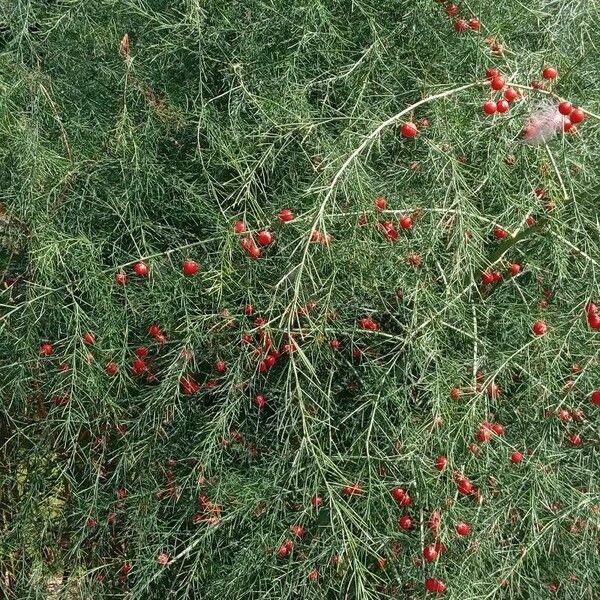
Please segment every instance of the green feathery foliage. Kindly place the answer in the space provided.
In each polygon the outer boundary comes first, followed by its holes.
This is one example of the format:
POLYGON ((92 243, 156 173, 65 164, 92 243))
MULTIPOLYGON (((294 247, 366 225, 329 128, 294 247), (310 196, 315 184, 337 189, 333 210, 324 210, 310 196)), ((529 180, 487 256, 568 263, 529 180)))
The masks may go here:
POLYGON ((455 18, 449 3, 420 0, 1 0, 0 9, 0 582, 3 597, 20 599, 97 598, 244 600, 419 598, 439 596, 459 600, 599 597, 600 419, 599 330, 587 303, 599 297, 600 5, 597 0, 461 1, 455 18), (535 104, 561 99, 583 107, 586 118, 574 131, 537 146, 522 143, 522 130, 535 104), (521 95, 506 114, 484 115, 481 105, 503 93, 491 91, 485 68, 494 66, 521 95), (541 91, 531 86, 547 64, 560 74, 541 91), (273 241, 252 258, 260 230, 272 232, 273 241), (475 16, 481 28, 458 32, 454 25, 475 16), (400 135, 405 122, 417 124, 416 139, 400 135), (185 259, 200 265, 194 277, 181 272, 185 259), (482 274, 503 273, 502 281, 482 284, 482 274), (471 526, 466 538, 454 531, 459 520, 471 526), (139 260, 150 268, 147 277, 135 275, 139 260), (277 215, 290 208, 295 218, 284 224, 277 215), (403 514, 413 521, 409 530, 398 525, 403 514), (531 331, 535 322, 548 328, 543 336, 531 331), (447 457, 446 469, 436 469, 437 456, 447 457))

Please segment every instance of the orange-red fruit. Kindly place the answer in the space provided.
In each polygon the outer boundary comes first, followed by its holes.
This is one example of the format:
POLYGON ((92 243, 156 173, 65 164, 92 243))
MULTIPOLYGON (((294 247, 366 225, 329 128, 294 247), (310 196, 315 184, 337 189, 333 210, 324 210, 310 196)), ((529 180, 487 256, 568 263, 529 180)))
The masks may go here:
POLYGON ((45 343, 41 345, 40 350, 41 354, 48 356, 52 355, 54 350, 53 349, 52 345, 48 343, 45 343))
POLYGON ((488 115, 492 115, 496 113, 497 109, 497 104, 492 101, 488 101, 484 103, 483 108, 484 113, 488 115))
POLYGON ((542 75, 545 79, 552 80, 557 78, 558 74, 558 72, 556 68, 552 67, 547 67, 543 70, 542 75))
POLYGON ((468 29, 469 25, 466 20, 462 19, 459 19, 459 20, 455 22, 454 27, 457 32, 462 32, 468 29))
POLYGON ((497 240, 501 240, 505 238, 507 235, 507 231, 500 227, 495 227, 493 231, 494 236, 497 240))
POLYGON ((453 400, 459 400, 461 396, 462 393, 460 389, 455 387, 451 389, 450 395, 453 400))
POLYGON ((404 216, 400 218, 399 223, 402 229, 407 230, 412 228, 413 224, 413 219, 409 216, 404 216))
POLYGON ((273 240, 273 236, 272 235, 269 231, 264 230, 257 233, 257 242, 262 246, 267 246, 271 244, 273 240))
POLYGON ((118 366, 115 362, 111 361, 107 363, 105 367, 105 371, 107 375, 112 377, 113 376, 118 372, 118 366))
POLYGON ((449 4, 446 8, 446 13, 450 16, 454 16, 458 15, 459 11, 459 7, 455 4, 449 4))
POLYGON ((580 446, 582 442, 582 440, 578 433, 573 433, 568 436, 568 440, 571 445, 575 447, 580 446))
POLYGON ((570 115, 573 110, 573 107, 571 103, 567 101, 563 101, 558 105, 558 109, 561 115, 567 116, 570 115))
POLYGON ((403 137, 409 138, 413 138, 417 136, 418 132, 418 128, 415 124, 410 122, 407 122, 402 125, 401 129, 401 133, 403 137))
POLYGON ((289 209, 282 209, 279 214, 279 218, 283 223, 287 223, 292 221, 294 219, 294 215, 292 211, 289 209))
POLYGON ((503 77, 501 76, 497 76, 493 78, 492 77, 490 84, 492 89, 496 91, 498 91, 502 89, 505 85, 505 81, 503 77))
POLYGON ((434 544, 428 544, 423 550, 423 556, 427 561, 431 562, 436 560, 439 554, 439 553, 436 549, 434 544))
POLYGON ((362 488, 359 483, 355 483, 355 484, 347 486, 345 486, 342 490, 343 495, 350 497, 351 496, 358 496, 362 495, 363 491, 362 488))
POLYGON ((463 521, 459 521, 455 526, 455 530, 458 535, 462 537, 466 537, 470 534, 471 528, 467 522, 463 521))
POLYGON ((512 88, 508 88, 504 93, 504 97, 508 102, 512 102, 518 99, 519 95, 519 94, 516 90, 512 88))
POLYGON ((494 67, 491 67, 486 69, 486 78, 490 80, 500 75, 500 73, 498 69, 494 67))
POLYGON ((375 201, 375 205, 377 209, 382 211, 386 209, 387 205, 387 200, 383 197, 377 197, 375 201))
POLYGON ((583 122, 585 119, 585 114, 581 109, 577 108, 575 108, 570 114, 570 120, 572 124, 577 124, 583 122))
POLYGON ((519 464, 522 462, 523 458, 520 452, 516 451, 511 454, 510 461, 515 464, 519 464))
POLYGON ((509 271, 512 275, 516 275, 520 273, 522 269, 521 265, 517 263, 509 263, 508 269, 509 271))
POLYGON ((443 581, 439 580, 440 579, 430 577, 425 580, 425 586, 427 591, 433 593, 442 593, 446 590, 446 586, 443 581))
POLYGON ((591 399, 592 404, 597 405, 595 406, 600 406, 600 390, 595 390, 591 395, 590 399, 591 399))
POLYGON ((95 341, 95 337, 91 332, 87 332, 83 335, 82 339, 83 343, 87 345, 93 345, 95 341))
POLYGON ((548 328, 545 322, 540 320, 541 321, 537 321, 533 324, 532 329, 535 335, 541 336, 548 332, 548 328))
POLYGON ((234 224, 234 231, 239 234, 244 233, 246 230, 246 225, 241 221, 236 221, 234 224))
POLYGON ((412 521, 411 517, 407 515, 404 515, 399 518, 399 527, 404 530, 410 530, 412 527, 412 521))
POLYGON ((438 471, 442 471, 446 468, 448 463, 448 459, 443 455, 439 455, 436 459, 435 463, 435 467, 438 471))
POLYGON ((498 100, 496 104, 497 110, 500 113, 505 113, 509 111, 510 106, 507 100, 503 99, 499 100, 498 100))
POLYGON ((190 260, 186 260, 183 264, 183 274, 186 276, 194 276, 198 272, 199 268, 198 264, 194 261, 190 260))
POLYGON ((469 27, 474 30, 479 30, 480 28, 480 24, 478 20, 479 19, 473 18, 469 20, 469 27))
POLYGON ((115 275, 115 283, 118 285, 126 285, 128 282, 128 276, 123 272, 117 272, 115 275))
POLYGON ((133 267, 133 269, 135 273, 138 277, 144 277, 148 276, 149 272, 149 268, 147 264, 142 261, 138 261, 140 262, 135 263, 133 267))

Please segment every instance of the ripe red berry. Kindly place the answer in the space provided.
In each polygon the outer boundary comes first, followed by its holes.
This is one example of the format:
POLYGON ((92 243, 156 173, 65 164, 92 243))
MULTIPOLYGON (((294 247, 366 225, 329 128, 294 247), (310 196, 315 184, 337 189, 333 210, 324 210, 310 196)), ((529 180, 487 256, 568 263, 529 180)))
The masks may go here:
POLYGON ((483 428, 477 431, 476 437, 479 442, 484 443, 489 442, 492 438, 492 433, 487 429, 483 428))
POLYGON ((459 7, 455 4, 448 4, 446 8, 446 13, 450 16, 452 17, 458 15, 459 11, 459 7))
POLYGON ((359 483, 355 483, 355 484, 347 486, 344 486, 342 490, 342 494, 348 497, 353 496, 358 496, 362 495, 363 491, 362 488, 359 483))
POLYGON ((582 441, 582 440, 579 434, 575 433, 571 433, 570 435, 569 433, 568 440, 569 442, 572 446, 577 447, 581 445, 582 441))
POLYGON ((498 91, 502 89, 505 85, 505 81, 503 77, 501 76, 497 76, 493 78, 492 77, 490 84, 492 89, 496 91, 498 91))
POLYGON ((478 30, 480 29, 480 25, 479 20, 475 18, 471 18, 469 21, 469 27, 473 30, 478 30))
POLYGON ((263 230, 257 233, 257 242, 262 246, 267 246, 271 244, 273 240, 273 236, 272 235, 269 231, 263 230))
POLYGON ((308 573, 307 577, 309 580, 310 581, 315 581, 318 579, 319 575, 319 571, 315 569, 313 569, 308 573))
POLYGON ((495 278, 493 273, 488 271, 481 274, 481 280, 484 285, 490 285, 494 283, 495 282, 495 278))
POLYGON ((196 275, 199 269, 198 265, 195 261, 191 260, 186 260, 183 264, 183 274, 186 276, 192 276, 196 275))
POLYGON ((496 113, 497 109, 497 104, 492 101, 488 101, 484 103, 483 108, 484 113, 488 115, 492 115, 496 113))
POLYGON ((439 455, 436 459, 435 463, 435 467, 438 471, 442 471, 446 468, 448 463, 448 459, 443 455, 439 455))
POLYGON ((499 227, 495 227, 493 231, 494 236, 497 240, 501 240, 505 238, 508 234, 507 233, 503 228, 499 227))
POLYGON ((135 263, 133 267, 133 269, 135 273, 138 277, 144 277, 148 276, 149 272, 149 268, 147 264, 142 261, 138 261, 140 262, 135 263))
POLYGON ((266 405, 266 399, 262 394, 261 396, 260 394, 255 396, 254 402, 257 407, 263 409, 266 405))
POLYGON ((115 362, 111 361, 107 363, 105 367, 105 371, 107 375, 112 377, 113 376, 118 372, 118 366, 115 362))
POLYGON ((192 395, 198 392, 201 386, 195 381, 193 377, 189 376, 182 376, 180 379, 180 385, 183 395, 192 395))
POLYGON ((463 19, 460 19, 455 22, 454 27, 457 32, 462 32, 468 29, 469 25, 467 21, 463 19))
POLYGON ((382 211, 386 209, 387 205, 387 200, 383 197, 377 197, 375 201, 375 206, 377 209, 382 211))
POLYGON ((540 320, 541 321, 537 321, 533 324, 532 329, 535 335, 541 336, 548 332, 548 328, 545 322, 540 320))
POLYGON ((320 496, 316 495, 314 495, 311 499, 311 503, 313 507, 318 508, 322 505, 323 501, 323 500, 320 496))
POLYGON ((507 100, 503 99, 497 101, 496 106, 498 112, 501 113, 505 113, 509 111, 510 106, 507 100))
POLYGON ((418 128, 414 123, 410 122, 405 122, 401 127, 401 133, 403 137, 409 138, 413 138, 417 136, 418 132, 418 128))
POLYGON ((226 371, 227 367, 226 363, 222 360, 218 360, 215 364, 215 368, 218 373, 223 373, 226 371))
POLYGON ((278 556, 283 558, 287 556, 289 552, 288 548, 286 545, 283 545, 279 548, 278 552, 278 556))
POLYGON ((509 272, 513 275, 516 275, 520 273, 522 269, 521 265, 517 263, 509 263, 508 268, 509 272))
POLYGON ((156 324, 152 324, 149 328, 148 333, 151 337, 155 337, 161 334, 161 327, 156 324))
POLYGON ((332 339, 330 342, 330 344, 331 348, 335 349, 339 349, 340 348, 342 344, 341 344, 340 340, 336 339, 332 339))
POLYGON ((467 478, 460 477, 456 482, 459 493, 463 495, 468 495, 472 494, 474 489, 472 484, 467 478))
POLYGON ((519 95, 519 94, 516 90, 512 88, 507 88, 504 93, 504 97, 507 102, 512 102, 518 99, 519 95))
POLYGON ((571 103, 567 101, 563 101, 558 105, 558 109, 561 115, 567 116, 570 115, 573 110, 573 107, 571 103))
POLYGON ((465 537, 469 535, 471 530, 471 528, 467 522, 463 521, 459 521, 455 526, 455 530, 457 534, 461 537, 465 537))
POLYGON ((235 233, 240 234, 245 232, 246 230, 246 226, 244 222, 240 221, 236 221, 234 224, 234 229, 235 233))
POLYGON ((523 458, 521 453, 517 451, 516 451, 511 454, 510 461, 515 464, 519 464, 522 462, 523 458))
POLYGON ((401 503, 404 498, 406 494, 405 490, 399 487, 395 487, 397 488, 393 488, 391 493, 393 498, 398 502, 401 503))
POLYGON ((570 114, 570 120, 572 124, 577 124, 583 122, 585 119, 585 114, 581 109, 577 108, 575 108, 570 114))
POLYGON ((459 400, 461 397, 462 393, 460 389, 455 387, 456 388, 452 388, 450 392, 450 397, 454 400, 459 400))
POLYGON ((427 578, 425 581, 425 586, 427 591, 433 593, 442 593, 446 590, 446 586, 443 581, 436 578, 427 578))
POLYGON ((490 80, 500 75, 500 73, 498 69, 494 67, 491 67, 486 69, 486 78, 490 80))
POLYGON ((404 530, 408 530, 412 529, 412 521, 411 517, 407 515, 404 515, 399 518, 399 527, 404 530))
POLYGON ((491 427, 492 430, 496 435, 501 436, 504 434, 504 427, 502 424, 498 423, 493 423, 491 427))
POLYGON ((547 67, 543 69, 542 75, 544 79, 552 80, 557 78, 558 74, 558 72, 556 68, 552 67, 547 67))
POLYGON ((590 398, 593 405, 600 406, 600 390, 597 390, 593 391, 590 398))
POLYGON ((117 272, 115 275, 115 283, 118 285, 126 285, 128 282, 128 276, 123 272, 117 272))
POLYGON ((43 343, 40 348, 40 351, 42 355, 48 356, 52 355, 54 350, 53 351, 53 346, 49 343, 43 343))
POLYGON ((82 336, 82 340, 84 344, 89 345, 93 345, 95 342, 95 337, 91 332, 87 332, 82 336))
POLYGON ((439 555, 439 553, 436 549, 434 544, 428 544, 423 550, 423 556, 427 561, 431 562, 436 560, 439 555))
POLYGON ((279 214, 278 216, 281 222, 286 223, 290 222, 294 219, 294 215, 292 211, 289 209, 282 209, 279 214))
POLYGON ((413 224, 413 219, 409 216, 404 216, 400 218, 399 223, 402 229, 407 230, 412 228, 413 224))

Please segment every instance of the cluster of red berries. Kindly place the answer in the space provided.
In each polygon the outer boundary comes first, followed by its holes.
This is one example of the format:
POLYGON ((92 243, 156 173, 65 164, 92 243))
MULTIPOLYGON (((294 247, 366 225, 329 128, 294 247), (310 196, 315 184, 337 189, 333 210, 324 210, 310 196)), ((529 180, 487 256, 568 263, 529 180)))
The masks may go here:
MULTIPOLYGON (((390 219, 383 222, 377 222, 375 226, 382 232, 386 239, 393 241, 399 240, 399 233, 395 225, 390 219)), ((398 224, 401 229, 407 231, 413 228, 414 222, 413 217, 406 215, 401 215, 398 219, 398 224)), ((381 212, 385 211, 387 208, 387 201, 385 197, 379 196, 374 203, 376 209, 381 212)), ((363 226, 367 224, 367 220, 365 215, 363 214, 359 220, 359 225, 363 226)))
POLYGON ((454 30, 460 33, 469 29, 476 31, 480 30, 480 23, 478 19, 472 16, 468 21, 463 18, 458 18, 460 13, 460 9, 458 5, 454 3, 448 3, 448 0, 438 0, 440 3, 445 5, 445 11, 449 18, 454 19, 454 30))
POLYGON ((486 101, 483 106, 484 113, 488 115, 493 115, 497 112, 503 114, 509 111, 510 104, 519 99, 521 95, 518 91, 510 87, 506 88, 506 83, 504 79, 497 68, 488 68, 486 71, 486 77, 489 81, 492 92, 498 92, 503 91, 502 97, 495 100, 494 99, 486 101))
MULTIPOLYGON (((243 221, 236 221, 233 226, 235 233, 243 236, 240 241, 240 245, 249 257, 253 259, 261 258, 262 253, 261 248, 269 247, 274 241, 274 235, 267 229, 262 229, 256 233, 256 240, 243 221)), ((295 216, 291 210, 286 208, 281 210, 278 215, 278 218, 281 223, 288 223, 294 220, 295 216)))

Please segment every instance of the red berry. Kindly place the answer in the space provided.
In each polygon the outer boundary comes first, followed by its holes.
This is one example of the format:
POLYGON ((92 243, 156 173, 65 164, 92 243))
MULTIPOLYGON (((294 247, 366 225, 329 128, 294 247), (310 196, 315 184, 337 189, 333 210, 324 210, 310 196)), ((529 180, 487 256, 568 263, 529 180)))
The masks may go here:
POLYGON ((498 100, 496 104, 497 110, 500 113, 505 113, 509 110, 510 106, 507 100, 501 99, 502 100, 498 100))
POLYGON ((149 272, 149 268, 147 264, 145 262, 141 261, 134 264, 133 269, 136 275, 140 277, 144 277, 148 276, 149 272))
POLYGON ((310 571, 307 576, 310 582, 311 581, 315 581, 318 579, 319 575, 319 571, 315 569, 314 569, 310 571))
POLYGON ((567 101, 563 101, 558 105, 558 109, 561 115, 567 116, 570 115, 573 110, 573 107, 571 103, 567 101))
POLYGON ((461 32, 466 30, 467 28, 468 30, 469 25, 466 20, 462 19, 460 19, 455 22, 454 27, 457 32, 461 32))
POLYGON ((465 537, 469 535, 471 530, 469 524, 464 521, 459 521, 455 526, 455 530, 458 535, 462 537, 465 537))
POLYGON ((186 276, 192 276, 196 275, 199 269, 199 268, 198 264, 194 261, 190 260, 186 260, 183 264, 183 274, 186 276))
POLYGON ((82 340, 84 344, 89 345, 93 345, 95 342, 95 337, 92 333, 88 332, 83 335, 82 340))
POLYGON ((409 138, 413 138, 417 136, 418 132, 417 126, 413 123, 409 122, 405 122, 401 127, 401 133, 403 137, 409 138))
POLYGON ((479 442, 484 443, 489 442, 492 438, 492 433, 487 429, 482 428, 477 432, 476 437, 479 442))
POLYGON ((496 435, 501 436, 504 434, 504 428, 502 424, 498 423, 494 423, 491 427, 492 430, 496 435))
POLYGON ((507 100, 505 101, 512 102, 519 98, 519 94, 515 89, 511 88, 507 88, 504 93, 504 98, 507 100))
POLYGON ((407 515, 404 515, 399 518, 399 527, 404 530, 408 530, 412 529, 412 521, 411 517, 407 515))
POLYGON ((257 394, 254 400, 255 405, 259 408, 264 408, 266 405, 266 398, 262 395, 258 395, 257 394))
POLYGON ((395 487, 397 488, 393 488, 391 493, 393 498, 398 502, 401 503, 403 500, 406 494, 405 490, 399 487, 395 487))
POLYGON ((151 337, 155 337, 161 334, 161 328, 156 324, 152 324, 149 328, 148 333, 151 337))
POLYGON ((484 285, 489 285, 493 284, 495 280, 494 275, 492 272, 484 272, 481 276, 481 280, 484 285))
POLYGON ((488 115, 492 115, 496 113, 497 109, 497 104, 492 101, 488 101, 484 103, 483 108, 484 113, 488 115))
POLYGON ((118 372, 118 366, 115 362, 111 361, 107 363, 105 367, 105 371, 107 375, 112 377, 113 376, 118 372))
POLYGON ((226 363, 224 361, 220 360, 216 362, 215 367, 216 371, 219 373, 223 373, 226 371, 227 367, 226 363))
POLYGON ((503 77, 501 76, 497 76, 493 78, 492 77, 490 84, 492 89, 496 91, 498 91, 502 89, 505 85, 505 81, 503 77))
POLYGON ((42 355, 48 356, 52 355, 54 350, 53 351, 53 346, 49 343, 43 343, 40 348, 40 351, 42 355))
POLYGON ((399 223, 402 229, 407 230, 412 228, 413 224, 413 219, 409 216, 404 216, 400 218, 399 223))
POLYGON ((289 552, 288 547, 285 545, 283 545, 279 548, 278 553, 279 557, 286 557, 289 552))
POLYGON ((437 593, 442 593, 446 590, 446 586, 443 581, 436 578, 427 578, 425 582, 425 587, 428 592, 437 593))
POLYGON ((182 376, 180 379, 180 385, 183 395, 192 395, 198 392, 201 386, 195 381, 193 377, 189 376, 182 376))
POLYGON ((339 349, 340 348, 342 344, 341 343, 338 339, 332 339, 330 342, 330 344, 331 348, 335 349, 339 349))
POLYGON ((457 481, 457 487, 459 492, 463 495, 468 495, 472 494, 474 489, 472 483, 468 479, 460 477, 457 481))
POLYGON ((582 442, 582 440, 579 434, 575 433, 571 433, 568 437, 568 440, 571 445, 575 447, 580 446, 582 442))
POLYGON ((552 67, 547 67, 543 70, 542 74, 544 79, 552 80, 557 78, 558 74, 558 72, 556 68, 552 67))
POLYGON ((459 7, 455 4, 449 4, 446 8, 446 13, 450 16, 454 16, 458 15, 459 11, 459 7))
POLYGON ((593 328, 594 329, 600 329, 600 315, 599 315, 595 313, 590 313, 587 318, 589 326, 593 328))
POLYGON ((516 451, 511 454, 510 461, 515 464, 519 464, 522 462, 523 458, 521 453, 517 451, 516 451))
POLYGON ((570 114, 570 120, 572 124, 577 124, 583 122, 585 119, 585 114, 581 109, 577 108, 575 108, 570 114))
POLYGON ((273 236, 272 235, 269 231, 263 230, 257 233, 257 242, 262 246, 267 246, 271 244, 273 240, 273 236))
POLYGON ((434 544, 428 544, 423 550, 423 556, 427 561, 431 562, 436 560, 439 554, 437 550, 436 549, 434 544))
POLYGON ((454 400, 459 400, 462 394, 461 390, 460 389, 455 387, 456 388, 452 388, 450 392, 450 397, 454 400))
POLYGON ((512 275, 516 275, 520 273, 522 269, 521 265, 517 263, 509 263, 508 269, 509 271, 512 275))
POLYGON ((119 272, 115 274, 115 283, 119 285, 126 285, 128 282, 128 276, 123 272, 119 272))
POLYGON ((387 201, 386 201, 385 197, 377 197, 375 201, 375 206, 377 209, 382 211, 386 209, 387 205, 387 201))
POLYGON ((283 223, 287 223, 292 221, 294 219, 294 215, 292 211, 289 209, 282 209, 279 214, 279 218, 283 223))
POLYGON ((492 67, 486 69, 486 78, 490 80, 500 75, 500 73, 498 69, 494 67, 492 67))
POLYGON ((435 467, 439 472, 443 471, 446 467, 448 463, 448 459, 445 456, 442 455, 438 456, 435 462, 435 467))
POLYGON ((316 495, 314 495, 311 499, 311 503, 313 507, 318 508, 322 505, 323 501, 323 500, 320 496, 316 495))
POLYGON ((469 20, 469 27, 474 30, 479 30, 480 28, 480 24, 478 19, 474 18, 473 18, 469 20))
POLYGON ((236 221, 234 224, 234 229, 235 233, 240 234, 245 232, 246 230, 246 226, 244 222, 240 221, 236 221))
POLYGON ((595 390, 591 395, 590 399, 591 399, 592 404, 597 405, 595 406, 600 406, 600 390, 595 390))
POLYGON ((362 495, 363 491, 362 488, 359 483, 355 483, 355 484, 347 486, 345 486, 342 490, 343 495, 350 497, 351 496, 358 496, 362 495))
POLYGON ((493 231, 494 236, 497 240, 501 240, 505 238, 508 234, 507 233, 503 228, 499 227, 495 227, 493 231))
POLYGON ((535 335, 541 336, 548 332, 548 328, 545 322, 540 320, 541 321, 537 321, 533 324, 532 329, 535 335))

